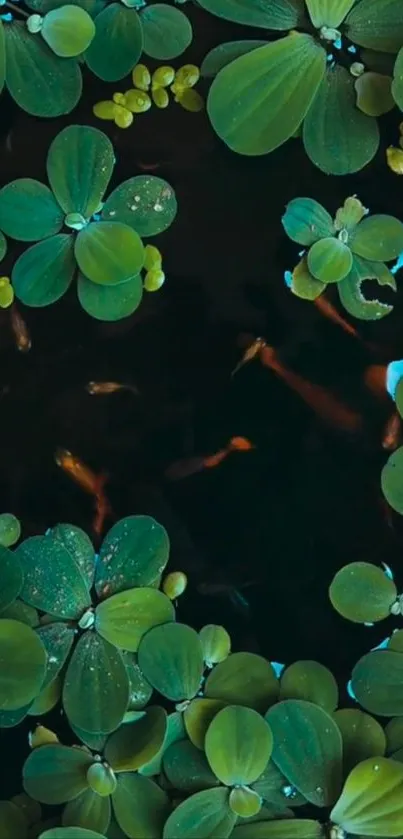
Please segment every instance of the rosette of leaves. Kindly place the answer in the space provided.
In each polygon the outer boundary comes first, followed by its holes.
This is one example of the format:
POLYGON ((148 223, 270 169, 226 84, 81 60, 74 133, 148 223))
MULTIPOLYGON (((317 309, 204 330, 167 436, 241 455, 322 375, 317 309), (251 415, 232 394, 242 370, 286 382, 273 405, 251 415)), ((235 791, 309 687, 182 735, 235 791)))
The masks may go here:
POLYGON ((37 307, 52 304, 64 295, 76 275, 78 299, 87 313, 101 320, 118 320, 134 312, 140 303, 143 289, 141 274, 145 256, 142 237, 153 236, 167 229, 176 215, 177 207, 174 191, 166 181, 152 176, 139 176, 126 180, 103 201, 115 164, 113 146, 104 133, 95 128, 72 125, 61 131, 50 145, 46 165, 50 187, 30 178, 21 178, 8 184, 0 190, 0 229, 16 240, 38 243, 27 249, 17 260, 12 270, 12 282, 15 294, 25 305, 37 307), (60 232, 64 226, 69 232, 60 232))
MULTIPOLYGON (((21 14, 21 19, 15 19, 14 12, 7 12, 0 21, 0 92, 5 84, 12 97, 23 110, 35 116, 53 117, 69 113, 78 102, 82 91, 82 77, 78 58, 89 46, 95 34, 95 26, 90 14, 96 0, 85 0, 81 3, 66 3, 56 0, 36 4, 27 0, 25 6, 37 12, 30 14, 12 5, 13 10, 21 14), (29 65, 30 71, 25 71, 29 65)), ((7 10, 7 1, 2 8, 7 10)))
POLYGON ((148 4, 143 0, 121 0, 121 2, 108 2, 101 0, 97 4, 97 12, 95 18, 96 35, 85 54, 86 63, 95 75, 105 81, 117 81, 128 75, 137 63, 142 52, 151 58, 159 60, 170 60, 182 54, 192 41, 192 27, 186 15, 174 6, 163 3, 148 4))
POLYGON ((224 19, 286 35, 271 43, 258 40, 223 44, 206 57, 205 73, 215 76, 209 93, 207 108, 213 127, 219 136, 232 150, 244 155, 261 155, 272 151, 295 135, 301 135, 308 157, 325 173, 342 175, 360 170, 374 157, 379 145, 379 130, 376 118, 394 107, 391 89, 394 58, 403 44, 403 25, 400 0, 357 0, 278 0, 272 3, 258 3, 253 0, 197 0, 203 8, 224 19))
MULTIPOLYGON (((23 541, 13 553, 22 570, 23 580, 19 595, 23 603, 41 613, 40 624, 35 630, 18 623, 19 632, 32 635, 36 643, 45 650, 43 666, 35 692, 1 712, 0 721, 1 726, 15 725, 29 713, 37 715, 45 713, 61 699, 69 722, 82 741, 95 746, 119 726, 127 710, 137 710, 147 704, 151 692, 133 659, 143 634, 156 625, 176 620, 173 604, 158 588, 161 574, 168 560, 169 542, 165 529, 149 516, 129 516, 114 525, 102 543, 98 559, 87 535, 79 528, 65 524, 57 525, 45 535, 32 537, 23 541)), ((28 645, 20 643, 18 656, 31 662, 28 645)), ((1 621, 7 634, 9 621, 1 621)))
MULTIPOLYGON (((388 503, 393 510, 403 516, 403 447, 400 446, 390 455, 381 472, 381 483, 382 491, 388 503)), ((395 395, 395 402, 398 413, 403 419, 403 382, 401 378, 397 384, 395 395)))
POLYGON ((385 263, 396 258, 403 249, 403 224, 396 218, 383 214, 368 216, 368 212, 356 197, 349 197, 333 218, 322 205, 310 198, 297 198, 290 202, 282 219, 282 224, 289 238, 305 247, 300 261, 292 272, 290 284, 292 292, 303 299, 314 300, 324 293, 328 285, 336 284, 341 304, 351 316, 364 320, 377 320, 391 312, 394 307, 376 300, 367 300, 362 290, 362 282, 373 279, 381 286, 385 285, 396 291, 395 278, 385 263))

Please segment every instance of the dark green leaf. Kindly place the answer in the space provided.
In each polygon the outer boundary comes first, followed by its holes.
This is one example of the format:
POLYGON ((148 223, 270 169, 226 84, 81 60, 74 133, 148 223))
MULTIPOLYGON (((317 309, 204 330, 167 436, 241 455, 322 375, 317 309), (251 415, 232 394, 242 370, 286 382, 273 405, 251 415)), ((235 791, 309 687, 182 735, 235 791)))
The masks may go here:
POLYGON ((166 181, 158 177, 146 175, 141 175, 128 179, 114 190, 105 203, 102 214, 102 218, 107 221, 120 222, 131 227, 142 237, 154 236, 164 231, 172 224, 177 212, 177 204, 174 190, 166 181))
POLYGON ((207 78, 213 78, 224 67, 232 61, 244 54, 249 52, 258 47, 265 46, 266 41, 260 40, 242 40, 238 41, 232 41, 218 45, 211 50, 204 59, 201 65, 200 70, 201 76, 207 78))
POLYGON ((399 652, 388 650, 374 650, 363 656, 354 667, 352 675, 352 687, 358 702, 369 712, 381 716, 403 716, 403 655, 399 652))
POLYGON ((186 731, 183 722, 183 712, 176 711, 168 715, 166 730, 163 742, 159 750, 153 759, 139 768, 140 773, 148 777, 155 775, 159 775, 161 771, 163 758, 166 752, 172 744, 183 740, 186 736, 186 731))
POLYGON ((397 512, 403 516, 403 445, 390 455, 381 472, 381 481, 382 491, 389 505, 397 512))
POLYGON ((371 757, 384 755, 386 746, 386 737, 381 725, 371 716, 358 709, 341 709, 334 712, 334 718, 341 732, 343 741, 343 769, 345 777, 351 769, 363 760, 371 757))
POLYGON ((91 603, 87 585, 77 565, 63 544, 49 534, 45 536, 35 536, 27 539, 19 545, 15 552, 21 563, 24 576, 24 581, 21 596, 28 604, 59 618, 78 620, 91 603))
POLYGON ((151 517, 139 515, 125 517, 112 527, 106 536, 101 546, 97 568, 95 587, 99 598, 139 586, 151 586, 161 575, 168 561, 170 545, 168 535, 164 527, 151 517))
POLYGON ((28 242, 37 241, 57 233, 63 225, 63 214, 50 189, 38 181, 30 178, 21 178, 8 184, 0 190, 0 226, 6 235, 18 240, 28 242))
POLYGON ((279 693, 279 683, 269 662, 261 656, 246 652, 240 652, 229 655, 227 659, 216 666, 207 677, 204 692, 207 698, 222 700, 231 705, 238 704, 253 708, 258 711, 263 712, 276 701, 279 693))
POLYGON ((306 246, 310 246, 321 239, 333 236, 335 232, 334 222, 330 215, 321 204, 310 198, 296 198, 288 203, 285 213, 282 218, 282 224, 289 238, 298 243, 306 246))
POLYGON ((20 593, 23 585, 23 575, 18 556, 6 547, 0 544, 0 577, 1 581, 0 594, 0 613, 13 603, 20 593))
POLYGON ((337 683, 332 673, 328 669, 318 662, 309 660, 302 660, 294 663, 285 669, 280 679, 280 699, 305 699, 323 708, 329 712, 334 711, 338 704, 338 690, 337 683))
POLYGON ((175 620, 175 612, 172 602, 160 591, 154 588, 141 587, 122 591, 107 598, 97 606, 95 614, 95 628, 100 635, 116 647, 133 652, 137 651, 142 638, 151 628, 175 620))
POLYGON ((112 769, 116 772, 124 772, 136 770, 150 762, 157 755, 163 744, 167 726, 167 715, 165 710, 157 706, 150 706, 134 722, 124 724, 116 731, 109 738, 104 751, 105 757, 112 769))
POLYGON ((23 768, 23 782, 25 791, 34 799, 46 804, 59 804, 73 799, 88 787, 86 776, 87 771, 93 760, 90 754, 83 748, 68 747, 60 744, 52 744, 38 747, 33 750, 26 761, 23 768))
POLYGON ((111 804, 109 796, 101 796, 91 789, 86 789, 67 804, 63 811, 62 822, 64 826, 70 826, 75 829, 78 827, 106 833, 109 826, 111 815, 111 804))
POLYGON ((134 773, 126 773, 119 776, 117 787, 112 796, 113 807, 116 819, 124 834, 131 839, 158 839, 162 834, 163 826, 170 811, 170 804, 167 794, 155 783, 150 779, 134 773))
POLYGON ((43 645, 35 631, 25 624, 18 621, 6 619, 0 619, 0 709, 4 711, 11 711, 18 710, 32 701, 38 694, 44 679, 46 668, 46 653, 43 645))
POLYGON ((396 292, 396 282, 394 276, 382 262, 373 262, 362 259, 355 255, 350 273, 341 281, 337 285, 340 301, 348 313, 357 318, 364 320, 377 320, 387 315, 393 310, 393 306, 375 299, 367 300, 362 291, 362 282, 366 280, 375 279, 380 286, 386 285, 396 292))
POLYGON ((379 51, 395 53, 401 48, 403 41, 403 23, 400 0, 382 0, 381 7, 378 0, 365 0, 355 4, 345 21, 347 37, 356 44, 379 51))
POLYGON ((216 776, 211 769, 207 760, 203 752, 195 747, 189 740, 183 739, 181 741, 173 743, 167 750, 163 759, 163 768, 166 776, 174 789, 192 793, 217 786, 219 782, 216 776))
POLYGON ((0 831, 1 839, 27 839, 29 823, 25 814, 14 802, 2 800, 4 801, 0 801, 0 831))
POLYGON ((183 624, 168 623, 152 628, 143 638, 138 649, 138 661, 140 668, 151 685, 165 697, 175 702, 191 699, 195 696, 200 687, 203 671, 203 658, 202 649, 198 635, 193 629, 183 624))
POLYGON ((143 49, 143 37, 140 19, 135 9, 127 8, 119 3, 113 2, 98 14, 95 20, 96 34, 85 55, 87 64, 94 74, 104 81, 116 81, 124 78, 130 72, 137 62, 143 49))
POLYGON ((177 57, 182 54, 192 41, 193 34, 191 25, 187 17, 181 10, 163 3, 156 3, 142 9, 140 16, 143 32, 143 50, 146 55, 157 60, 169 60, 177 57))
POLYGON ((385 262, 397 258, 403 249, 403 223, 394 217, 389 215, 379 215, 368 216, 360 223, 350 238, 349 241, 353 253, 367 260, 371 260, 385 262))
POLYGON ((94 283, 79 272, 77 280, 77 292, 79 301, 82 307, 90 316, 102 321, 118 321, 134 313, 140 304, 143 294, 143 285, 142 278, 140 273, 126 281, 113 286, 94 283))
POLYGON ((329 589, 329 594, 333 607, 346 619, 359 623, 372 623, 386 618, 390 613, 390 609, 397 597, 397 590, 395 584, 384 572, 381 568, 366 562, 355 562, 345 566, 339 570, 333 579, 329 589))
POLYGON ((280 820, 256 822, 252 826, 247 824, 239 824, 235 829, 231 835, 231 839, 323 839, 323 826, 320 822, 308 819, 284 819, 280 820))
POLYGON ((271 0, 270 5, 264 0, 258 0, 252 4, 249 0, 198 0, 200 6, 219 17, 242 24, 258 27, 279 30, 290 30, 302 21, 304 9, 302 0, 271 0))
POLYGON ((46 240, 30 247, 17 259, 12 272, 12 283, 17 298, 26 305, 33 307, 40 307, 49 305, 57 301, 64 295, 73 279, 75 268, 75 263, 73 245, 73 237, 69 234, 58 234, 46 240))
POLYGON ((50 185, 64 213, 79 213, 88 220, 100 207, 101 202, 111 177, 115 161, 113 146, 107 136, 97 129, 88 126, 71 125, 58 133, 49 149, 47 159, 47 172, 50 185))
POLYGON ((392 87, 392 94, 397 105, 403 112, 403 46, 397 56, 394 68, 392 87))
POLYGON ((204 790, 193 795, 179 805, 171 814, 165 824, 163 834, 163 839, 227 839, 231 834, 236 821, 236 816, 229 807, 229 790, 222 787, 215 789, 204 790))
POLYGON ((80 528, 73 525, 60 523, 51 529, 48 535, 61 542, 70 555, 73 560, 77 565, 86 583, 89 591, 94 583, 95 563, 95 552, 91 541, 86 533, 80 528))

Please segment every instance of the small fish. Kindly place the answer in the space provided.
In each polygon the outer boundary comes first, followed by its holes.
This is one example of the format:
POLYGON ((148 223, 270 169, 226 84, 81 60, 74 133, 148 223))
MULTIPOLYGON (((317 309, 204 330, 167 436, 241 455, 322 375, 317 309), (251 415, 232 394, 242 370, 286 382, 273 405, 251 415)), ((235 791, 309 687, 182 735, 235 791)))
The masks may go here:
POLYGON ((97 536, 101 535, 106 517, 112 512, 109 502, 104 492, 105 484, 107 480, 107 475, 103 473, 97 475, 85 464, 81 460, 66 449, 58 449, 55 454, 55 460, 58 466, 76 482, 84 492, 94 497, 95 503, 95 514, 92 525, 94 532, 97 536))
POLYGON ((320 418, 330 426, 349 432, 357 432, 362 426, 362 419, 359 414, 341 402, 327 389, 304 378, 286 367, 280 360, 275 350, 266 344, 260 350, 260 359, 263 365, 267 367, 277 374, 320 418))
POLYGON ((387 421, 382 439, 382 447, 388 451, 393 451, 398 447, 400 442, 402 429, 401 424, 401 418, 398 412, 394 412, 387 421))
POLYGON ((240 361, 236 366, 232 372, 230 376, 234 376, 243 366, 251 361, 258 356, 262 349, 266 344, 263 338, 257 337, 253 342, 246 350, 243 355, 240 361))
POLYGON ((32 344, 30 335, 26 323, 14 304, 11 307, 11 326, 15 337, 17 349, 21 352, 28 352, 31 348, 32 344))
POLYGON ((137 164, 138 168, 139 168, 143 171, 148 172, 152 172, 156 171, 161 168, 161 163, 158 162, 154 163, 145 163, 138 161, 137 164))
POLYGON ((169 466, 165 472, 165 476, 170 480, 176 480, 188 477, 207 468, 213 468, 219 465, 231 452, 238 451, 249 451, 255 447, 247 438, 241 437, 232 437, 227 446, 210 456, 195 456, 190 458, 182 459, 169 466))
POLYGON ((255 585, 257 581, 251 581, 243 584, 237 588, 231 584, 222 582, 213 583, 203 582, 198 585, 197 589, 200 594, 215 597, 221 597, 228 598, 238 612, 245 614, 249 613, 250 607, 248 600, 241 594, 241 589, 255 585))
POLYGON ((139 396, 139 391, 135 386, 111 381, 95 382, 97 381, 90 381, 86 386, 87 392, 92 395, 109 395, 123 390, 127 390, 139 396))

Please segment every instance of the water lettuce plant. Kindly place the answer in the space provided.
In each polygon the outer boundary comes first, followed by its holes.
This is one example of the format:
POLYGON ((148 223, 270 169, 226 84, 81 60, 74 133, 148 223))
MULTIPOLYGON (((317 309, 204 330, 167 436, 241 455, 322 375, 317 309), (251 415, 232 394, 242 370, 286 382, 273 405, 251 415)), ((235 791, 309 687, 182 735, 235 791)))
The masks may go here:
MULTIPOLYGON (((341 175, 361 170, 374 156, 379 146, 378 116, 392 109, 394 105, 391 89, 395 57, 403 45, 403 23, 400 0, 278 0, 268 3, 259 3, 254 0, 197 0, 203 8, 224 19, 286 35, 270 43, 262 41, 230 42, 222 45, 206 58, 205 69, 209 75, 215 75, 208 97, 207 107, 212 126, 219 136, 232 150, 244 155, 261 155, 272 151, 296 134, 301 135, 306 152, 313 163, 326 173, 341 175)), ((394 95, 401 102, 401 53, 395 69, 394 95)))
POLYGON ((286 272, 286 281, 293 293, 304 299, 314 300, 324 293, 328 285, 336 284, 341 304, 351 316, 364 320, 376 320, 392 312, 393 306, 373 299, 367 300, 362 290, 362 282, 373 279, 381 286, 385 285, 396 291, 395 277, 384 263, 395 259, 403 249, 403 225, 397 218, 382 214, 370 216, 357 197, 348 197, 333 219, 321 204, 310 198, 296 198, 288 204, 282 219, 283 226, 290 239, 305 247, 300 260, 292 272, 286 272))
POLYGON ((46 166, 50 187, 30 178, 19 178, 0 189, 0 229, 10 237, 25 242, 36 242, 17 259, 12 270, 12 283, 16 297, 28 306, 46 306, 61 299, 76 276, 78 299, 87 313, 101 320, 118 320, 132 313, 141 302, 143 287, 141 272, 145 259, 145 250, 141 237, 153 236, 168 228, 176 215, 177 205, 173 189, 164 179, 147 175, 130 178, 115 188, 105 201, 104 197, 113 172, 115 157, 113 147, 106 135, 92 127, 73 125, 62 130, 53 141, 49 149, 46 166), (69 232, 60 232, 64 226, 69 232))

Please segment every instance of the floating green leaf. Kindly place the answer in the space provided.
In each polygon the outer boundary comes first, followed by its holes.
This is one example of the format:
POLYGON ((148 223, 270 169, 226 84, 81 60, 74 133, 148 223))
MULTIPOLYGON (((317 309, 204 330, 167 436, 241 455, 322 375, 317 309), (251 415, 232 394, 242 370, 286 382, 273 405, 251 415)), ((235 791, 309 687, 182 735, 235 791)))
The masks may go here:
POLYGON ((87 585, 77 565, 64 545, 58 539, 54 539, 50 535, 30 537, 19 545, 15 553, 21 563, 24 576, 24 582, 21 594, 22 599, 28 604, 57 617, 73 620, 78 620, 91 603, 87 585), (48 573, 51 567, 52 573, 48 573))
POLYGON ((87 49, 95 34, 95 26, 92 19, 88 13, 77 5, 67 4, 47 12, 43 19, 41 35, 54 53, 62 58, 78 56, 87 49))
POLYGON ((167 715, 165 710, 157 706, 148 707, 138 720, 123 725, 109 737, 104 752, 106 759, 114 771, 119 772, 136 770, 150 762, 160 750, 164 740, 167 724, 167 715))
POLYGON ((380 286, 386 285, 396 292, 396 282, 394 276, 382 262, 370 262, 355 255, 350 273, 341 281, 337 284, 337 288, 340 300, 346 311, 354 317, 364 320, 378 320, 393 311, 393 306, 382 302, 376 299, 367 300, 362 291, 362 281, 375 279, 380 286))
POLYGON ((210 624, 205 626, 200 630, 199 635, 203 651, 203 655, 206 666, 210 667, 226 659, 230 653, 231 649, 231 639, 224 627, 217 625, 210 624))
POLYGON ((281 820, 254 822, 252 833, 250 824, 239 824, 235 829, 231 835, 231 839, 323 839, 323 827, 320 822, 308 819, 283 819, 281 820))
POLYGON ((386 746, 386 737, 381 725, 371 716, 358 709, 342 709, 335 712, 333 717, 341 731, 343 742, 343 768, 345 776, 355 766, 362 761, 370 757, 384 755, 386 746))
POLYGON ((134 313, 140 304, 143 294, 143 285, 141 274, 137 274, 125 282, 113 286, 96 284, 79 272, 77 280, 77 290, 78 298, 82 307, 90 316, 102 321, 115 321, 120 320, 134 313))
POLYGON ((167 698, 177 702, 193 698, 199 690, 203 671, 203 653, 198 634, 191 628, 183 624, 168 623, 152 628, 143 638, 138 649, 138 663, 146 678, 154 688, 167 698))
POLYGON ((268 153, 282 144, 293 135, 304 118, 314 98, 325 72, 326 64, 326 52, 310 35, 293 32, 286 37, 250 52, 235 60, 221 70, 214 80, 209 93, 207 107, 209 116, 216 133, 232 150, 242 154, 257 155, 268 153))
MULTIPOLYGON (((92 789, 86 789, 66 805, 63 811, 62 821, 64 825, 75 827, 77 826, 93 830, 105 832, 109 825, 111 813, 111 807, 110 798, 102 795, 92 789)), ((96 769, 107 776, 107 770, 100 764, 96 764, 96 769)), ((93 767, 90 767, 89 773, 93 767)))
POLYGON ((127 225, 116 222, 96 222, 89 225, 78 233, 74 247, 76 260, 82 273, 94 283, 114 285, 127 281, 139 272, 143 264, 144 258, 144 247, 138 234, 127 225))
MULTIPOLYGON (((0 230, 0 261, 3 260, 7 252, 7 241, 3 233, 0 230)), ((1 33, 1 28, 0 31, 1 33)), ((1 39, 1 34, 0 37, 1 39)))
POLYGON ((66 672, 63 693, 63 704, 67 716, 72 723, 90 733, 110 732, 117 728, 122 720, 128 704, 129 692, 129 683, 126 669, 120 652, 94 632, 86 632, 80 637, 66 672))
POLYGON ((342 750, 342 737, 338 727, 330 715, 320 707, 303 700, 288 699, 280 702, 268 710, 266 717, 272 731, 274 740, 272 759, 292 785, 303 794, 308 801, 317 806, 328 806, 336 800, 341 788, 342 750))
POLYGON ((198 748, 204 750, 205 735, 212 720, 221 709, 225 707, 225 703, 220 700, 203 698, 194 698, 184 711, 184 721, 187 733, 192 743, 198 748))
POLYGON ((0 226, 6 235, 21 241, 31 242, 40 240, 59 232, 63 224, 63 214, 50 189, 38 181, 30 178, 22 178, 11 182, 0 190, 0 226))
POLYGON ((165 824, 163 834, 163 839, 227 839, 231 834, 237 818, 229 806, 229 790, 221 787, 217 789, 204 790, 193 795, 179 805, 171 814, 165 824))
POLYGON ((0 545, 1 545, 7 548, 12 546, 19 540, 21 533, 21 526, 20 521, 12 514, 8 513, 0 514, 0 545))
POLYGON ((273 740, 271 731, 265 720, 255 710, 238 706, 228 706, 220 711, 213 719, 207 731, 205 739, 205 752, 211 768, 220 781, 228 786, 241 785, 248 785, 257 780, 264 770, 271 755, 273 740))
POLYGON ((403 716, 403 657, 401 653, 387 649, 372 651, 362 657, 355 666, 352 673, 352 687, 357 700, 366 711, 381 716, 403 716))
POLYGON ((302 245, 309 246, 321 239, 330 237, 334 235, 335 229, 333 219, 321 204, 310 198, 297 198, 288 203, 285 213, 282 218, 282 223, 285 230, 290 239, 302 245))
POLYGON ((382 757, 375 757, 363 761, 351 771, 346 781, 341 795, 330 815, 331 820, 342 827, 343 831, 364 836, 393 837, 400 837, 403 815, 403 765, 393 760, 382 757))
POLYGON ((166 751, 163 758, 163 766, 164 772, 170 783, 174 789, 181 790, 192 793, 217 786, 219 782, 212 771, 206 758, 203 752, 195 747, 189 740, 184 739, 174 743, 166 751))
POLYGON ((111 177, 115 161, 113 147, 107 136, 97 129, 88 126, 72 125, 59 132, 50 146, 47 157, 47 171, 49 182, 59 204, 65 213, 79 213, 88 220, 100 207, 101 202, 111 177))
POLYGON ((381 52, 397 53, 403 42, 403 24, 399 0, 383 0, 381 8, 377 0, 365 0, 365 3, 356 3, 345 20, 347 37, 356 44, 381 52))
POLYGON ((60 744, 52 744, 38 747, 31 752, 23 767, 23 782, 25 791, 34 799, 45 804, 57 804, 72 800, 88 787, 86 774, 93 760, 90 754, 83 748, 68 747, 60 744))
POLYGON ((253 785, 253 790, 257 792, 264 801, 276 810, 277 817, 283 816, 287 819, 287 813, 289 814, 287 807, 288 801, 294 807, 306 804, 306 799, 295 788, 290 786, 286 778, 276 765, 272 759, 270 759, 264 771, 253 785), (286 796, 288 791, 291 791, 290 799, 286 796))
POLYGON ((146 55, 157 60, 169 60, 180 56, 190 44, 193 36, 191 24, 185 14, 180 10, 167 4, 157 3, 143 9, 140 14, 144 40, 143 49, 146 55))
POLYGON ((102 602, 97 606, 95 614, 95 627, 99 634, 116 647, 133 652, 137 651, 142 637, 153 627, 175 620, 175 612, 172 602, 163 593, 156 589, 143 587, 130 589, 113 595, 102 602))
POLYGON ((308 253, 307 262, 309 270, 315 278, 319 280, 323 283, 329 283, 338 282, 348 275, 351 269, 353 261, 352 254, 349 247, 337 238, 329 237, 317 241, 310 249, 308 253))
POLYGON ((400 447, 390 455, 381 472, 381 481, 382 491, 389 505, 397 512, 402 515, 403 513, 403 447, 400 447))
POLYGON ((403 630, 394 630, 389 640, 387 648, 393 650, 400 652, 403 652, 403 630))
POLYGON ((167 794, 155 783, 150 779, 134 773, 124 773, 118 777, 117 787, 112 797, 114 813, 117 821, 124 834, 131 839, 138 837, 142 839, 154 839, 162 835, 163 826, 170 811, 170 804, 167 794))
POLYGON ((297 296, 303 299, 312 300, 316 299, 325 291, 326 287, 324 283, 314 277, 309 270, 306 256, 304 256, 293 270, 291 280, 291 291, 297 296))
MULTIPOLYGON (((212 78, 224 67, 232 61, 244 54, 249 52, 258 47, 265 46, 266 41, 260 40, 242 40, 238 41, 233 41, 221 44, 215 47, 207 54, 202 63, 200 69, 201 76, 205 78, 212 78)), ((251 9, 249 13, 253 13, 251 9)))
POLYGON ((12 273, 12 283, 17 298, 26 305, 33 307, 40 307, 49 305, 57 301, 64 295, 73 279, 75 268, 75 263, 73 245, 73 237, 69 234, 58 234, 29 248, 19 257, 14 265, 12 273))
POLYGON ((38 839, 105 839, 104 835, 94 831, 79 827, 53 827, 41 833, 38 839))
POLYGON ((308 9, 311 20, 315 28, 319 29, 324 26, 331 28, 336 28, 341 24, 356 0, 306 0, 306 4, 308 9))
POLYGON ((121 3, 112 2, 100 11, 95 18, 96 33, 85 55, 86 62, 94 74, 104 81, 117 81, 128 75, 139 59, 143 48, 143 39, 142 28, 139 16, 134 9, 127 8, 121 3))
POLYGON ((0 801, 0 829, 2 839, 23 839, 27 839, 29 823, 24 812, 13 802, 3 800, 5 801, 0 801))
POLYGON ((247 787, 237 787, 231 790, 229 800, 230 808, 238 816, 242 818, 247 818, 255 816, 260 812, 262 803, 260 796, 253 790, 247 787))
POLYGON ((375 622, 383 619, 390 614, 390 609, 397 597, 397 590, 395 584, 384 572, 381 568, 365 562, 354 562, 340 569, 335 576, 329 588, 329 595, 333 606, 344 618, 358 623, 375 622))
POLYGON ((376 117, 388 112, 394 108, 395 104, 391 90, 392 81, 390 77, 376 72, 365 72, 355 80, 355 87, 357 98, 356 105, 364 113, 370 116, 376 117))
POLYGON ((337 683, 332 673, 328 669, 318 662, 309 660, 302 660, 292 664, 282 673, 280 684, 280 700, 292 698, 308 700, 330 712, 335 710, 338 704, 338 690, 337 683))
MULTIPOLYGON (((394 757, 394 753, 401 750, 403 747, 403 717, 395 717, 388 722, 385 727, 384 733, 386 737, 386 752, 387 756, 394 757)), ((383 755, 383 752, 379 753, 383 755)))
POLYGON ((73 525, 61 523, 52 528, 47 535, 61 542, 70 555, 73 560, 77 565, 90 591, 93 584, 95 568, 95 552, 91 541, 86 533, 80 528, 73 525))
POLYGON ((394 67, 392 87, 392 94, 395 101, 399 108, 403 111, 403 46, 398 53, 394 67))
POLYGON ((1 578, 0 601, 0 613, 14 602, 20 593, 23 585, 23 574, 19 560, 12 551, 0 544, 0 574, 1 578))
POLYGON ((364 259, 385 262, 397 258, 403 249, 403 224, 397 219, 392 216, 386 215, 373 215, 363 220, 357 228, 350 240, 351 251, 364 259))
POLYGON ((107 221, 117 221, 129 226, 133 229, 142 237, 154 236, 164 231, 172 224, 177 212, 177 203, 174 191, 166 181, 158 177, 143 175, 139 175, 125 181, 113 191, 105 203, 102 213, 102 218, 107 221))
POLYGON ((249 0, 199 0, 199 5, 219 17, 241 24, 277 30, 289 30, 296 26, 301 21, 302 13, 302 4, 297 0, 271 0, 270 4, 255 4, 251 7, 249 0))
POLYGON ((355 229, 365 215, 367 215, 368 211, 357 197, 353 196, 347 198, 344 202, 343 206, 337 210, 334 222, 335 229, 338 231, 344 230, 349 234, 355 229))
POLYGON ((6 609, 2 610, 0 617, 20 621, 32 627, 36 627, 40 621, 36 609, 26 604, 21 600, 17 599, 10 604, 6 609))
POLYGON ((62 693, 62 678, 58 676, 46 686, 41 688, 41 691, 30 707, 28 713, 31 716, 40 716, 45 714, 52 710, 59 701, 62 693))
POLYGON ((186 731, 183 722, 183 716, 182 712, 176 711, 168 715, 165 734, 163 742, 159 750, 152 760, 142 765, 139 769, 140 773, 148 777, 160 774, 162 766, 162 761, 165 754, 168 749, 172 744, 184 739, 186 736, 186 731))
POLYGON ((122 656, 125 664, 128 675, 130 688, 130 695, 129 699, 128 710, 141 710, 146 706, 150 699, 152 694, 152 688, 146 680, 138 665, 136 656, 129 652, 122 652, 122 656))
POLYGON ((0 710, 5 711, 18 710, 32 701, 39 693, 44 679, 46 668, 46 654, 44 646, 35 631, 25 624, 18 621, 7 619, 0 619, 0 710))
POLYGON ((221 700, 229 704, 245 705, 258 711, 263 712, 276 701, 279 693, 279 684, 271 664, 262 657, 253 653, 242 652, 232 654, 224 661, 217 665, 209 675, 206 681, 204 693, 207 698, 221 700))
POLYGON ((125 517, 118 522, 110 529, 101 546, 95 584, 97 594, 101 600, 106 585, 108 596, 123 590, 141 586, 150 586, 158 580, 168 562, 170 545, 168 535, 164 527, 151 517, 143 515, 125 517))

